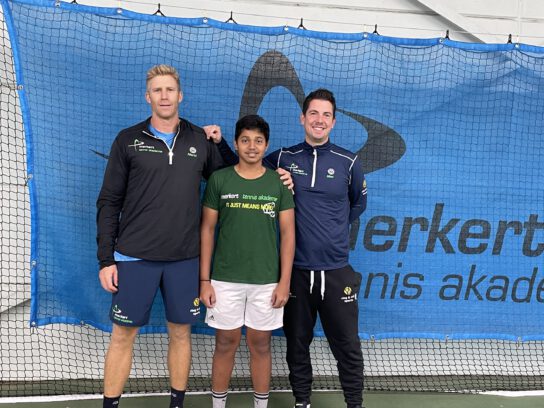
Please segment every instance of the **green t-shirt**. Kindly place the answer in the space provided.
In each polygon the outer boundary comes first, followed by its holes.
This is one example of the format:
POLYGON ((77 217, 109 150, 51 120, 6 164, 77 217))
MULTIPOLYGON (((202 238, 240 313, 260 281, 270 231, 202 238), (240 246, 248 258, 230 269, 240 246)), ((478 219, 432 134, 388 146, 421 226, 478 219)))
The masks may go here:
POLYGON ((293 195, 283 184, 276 172, 267 169, 261 177, 250 180, 242 178, 231 166, 213 173, 208 182, 203 202, 204 206, 219 211, 219 230, 214 255, 212 278, 216 280, 241 283, 266 284, 279 282, 279 264, 277 224, 279 212, 294 207, 293 195))

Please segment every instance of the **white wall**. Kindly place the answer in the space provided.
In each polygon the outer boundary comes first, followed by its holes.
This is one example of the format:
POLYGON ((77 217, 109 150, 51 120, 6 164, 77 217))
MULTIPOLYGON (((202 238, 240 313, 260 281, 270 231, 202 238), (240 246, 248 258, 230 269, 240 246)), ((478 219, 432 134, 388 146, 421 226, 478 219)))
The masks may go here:
POLYGON ((240 24, 270 26, 298 26, 302 17, 306 29, 334 32, 372 32, 376 23, 381 35, 400 37, 421 38, 442 37, 449 28, 451 39, 470 42, 501 43, 506 42, 510 33, 514 37, 512 41, 544 46, 544 2, 540 0, 459 0, 455 1, 435 0, 367 0, 363 1, 335 0, 204 0, 194 1, 163 0, 151 1, 82 0, 78 3, 106 7, 118 7, 148 14, 155 13, 159 2, 163 13, 168 16, 187 17, 208 17, 223 21, 229 19, 231 10, 235 20, 240 24))

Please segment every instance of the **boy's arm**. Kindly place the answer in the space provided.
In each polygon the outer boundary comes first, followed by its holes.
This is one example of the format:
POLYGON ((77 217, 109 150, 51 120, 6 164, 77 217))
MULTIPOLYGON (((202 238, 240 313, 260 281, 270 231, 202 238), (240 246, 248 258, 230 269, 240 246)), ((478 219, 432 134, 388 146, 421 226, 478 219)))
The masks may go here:
POLYGON ((202 209, 201 234, 200 257, 200 298, 207 308, 214 307, 215 303, 215 293, 211 283, 211 264, 214 247, 215 226, 216 226, 218 218, 218 211, 205 206, 202 209))
POLYGON ((292 208, 279 212, 280 246, 280 279, 277 286, 272 295, 272 307, 277 308, 284 307, 289 298, 290 281, 295 249, 295 222, 294 209, 292 208))

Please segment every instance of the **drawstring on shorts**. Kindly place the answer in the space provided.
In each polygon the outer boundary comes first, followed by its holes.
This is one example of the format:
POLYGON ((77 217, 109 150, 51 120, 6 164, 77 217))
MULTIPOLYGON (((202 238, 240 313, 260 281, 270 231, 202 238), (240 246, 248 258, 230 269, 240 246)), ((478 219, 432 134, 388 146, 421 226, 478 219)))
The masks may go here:
MULTIPOLYGON (((321 270, 321 296, 322 300, 324 299, 325 289, 325 271, 321 270)), ((312 293, 315 279, 314 275, 315 271, 311 269, 310 274, 310 294, 312 293)))

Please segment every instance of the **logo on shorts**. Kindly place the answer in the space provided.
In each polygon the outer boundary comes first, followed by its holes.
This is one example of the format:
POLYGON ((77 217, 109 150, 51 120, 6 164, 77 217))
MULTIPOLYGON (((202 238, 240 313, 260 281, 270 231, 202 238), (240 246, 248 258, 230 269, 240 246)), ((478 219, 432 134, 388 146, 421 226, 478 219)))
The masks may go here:
POLYGON ((198 316, 200 313, 200 300, 197 296, 193 301, 193 305, 194 307, 189 310, 192 315, 194 316, 198 316))
POLYGON ((188 151, 187 156, 194 157, 196 158, 197 156, 197 149, 195 147, 191 146, 188 151))
POLYGON ((128 316, 122 314, 122 310, 120 309, 119 309, 118 305, 114 305, 112 308, 112 316, 113 320, 120 322, 120 323, 131 324, 134 322, 128 318, 128 316))
POLYGON ((340 299, 345 303, 349 303, 353 302, 357 300, 357 295, 350 286, 346 286, 343 291, 343 292, 345 296, 342 296, 340 299))

